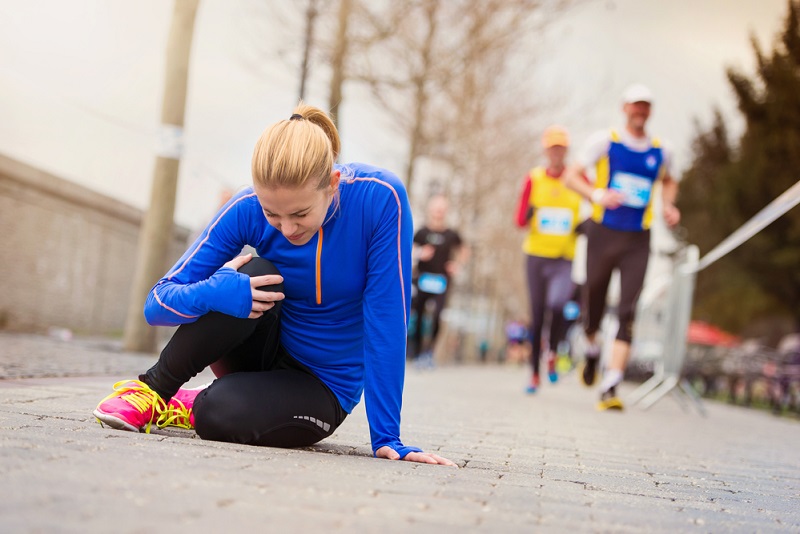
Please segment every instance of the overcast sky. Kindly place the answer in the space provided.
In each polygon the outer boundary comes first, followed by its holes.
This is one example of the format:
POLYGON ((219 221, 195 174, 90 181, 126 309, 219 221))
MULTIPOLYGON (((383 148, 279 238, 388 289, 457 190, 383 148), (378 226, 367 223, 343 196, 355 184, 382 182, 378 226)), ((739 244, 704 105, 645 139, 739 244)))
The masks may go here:
MULTIPOLYGON (((148 203, 164 74, 164 57, 173 2, 158 0, 115 2, 104 0, 0 0, 0 152, 144 209, 148 203)), ((530 35, 525 43, 540 59, 540 83, 533 89, 560 103, 546 108, 536 122, 557 122, 568 126, 577 145, 594 129, 620 124, 620 97, 623 87, 636 80, 650 86, 656 97, 650 129, 672 145, 679 170, 689 161, 694 118, 707 123, 716 105, 731 119, 736 118, 734 101, 724 74, 729 65, 751 72, 754 58, 748 37, 753 33, 768 50, 785 14, 787 0, 588 0, 568 12, 543 35, 530 35)), ((280 17, 268 16, 271 3, 266 0, 201 0, 195 29, 177 210, 177 222, 196 228, 212 215, 220 188, 248 185, 250 156, 257 137, 268 124, 289 116, 297 97, 297 61, 301 44, 302 20, 289 15, 302 11, 288 0, 278 0, 280 17)), ((348 85, 342 112, 343 160, 365 161, 400 172, 406 146, 374 114, 365 94, 348 85)), ((311 80, 310 103, 327 106, 325 70, 317 69, 311 80)), ((536 163, 520 162, 523 169, 536 163)))

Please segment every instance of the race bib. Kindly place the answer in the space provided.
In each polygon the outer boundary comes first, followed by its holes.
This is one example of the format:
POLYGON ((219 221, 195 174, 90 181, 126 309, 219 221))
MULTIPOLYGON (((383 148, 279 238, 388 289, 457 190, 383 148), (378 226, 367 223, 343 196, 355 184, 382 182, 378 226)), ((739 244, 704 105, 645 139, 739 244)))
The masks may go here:
POLYGON ((621 192, 624 196, 623 205, 633 208, 645 208, 649 202, 653 184, 651 180, 642 176, 629 173, 620 172, 616 172, 612 177, 609 188, 621 192))
POLYGON ((567 235, 572 231, 573 225, 573 211, 566 208, 546 207, 536 208, 536 227, 539 233, 551 235, 567 235))
POLYGON ((422 273, 419 277, 417 285, 420 291, 431 294, 443 294, 447 287, 447 279, 444 274, 422 273))

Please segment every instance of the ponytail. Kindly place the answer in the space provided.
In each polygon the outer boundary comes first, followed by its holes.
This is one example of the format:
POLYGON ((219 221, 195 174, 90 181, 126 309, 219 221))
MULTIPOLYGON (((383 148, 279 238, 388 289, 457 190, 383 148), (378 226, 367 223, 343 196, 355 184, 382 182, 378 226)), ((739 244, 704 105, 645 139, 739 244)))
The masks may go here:
POLYGON ((270 188, 278 187, 301 188, 312 182, 318 190, 330 185, 331 173, 340 150, 340 139, 335 125, 329 116, 320 109, 306 104, 300 101, 290 119, 280 121, 267 128, 262 134, 256 144, 253 155, 251 169, 254 184, 270 188))

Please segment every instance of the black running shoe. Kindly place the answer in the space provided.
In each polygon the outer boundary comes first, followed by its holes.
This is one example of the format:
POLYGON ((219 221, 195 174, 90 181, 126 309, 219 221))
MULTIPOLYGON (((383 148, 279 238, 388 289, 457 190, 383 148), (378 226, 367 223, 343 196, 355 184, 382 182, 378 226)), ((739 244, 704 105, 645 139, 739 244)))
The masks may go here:
POLYGON ((595 383, 600 356, 599 354, 594 354, 587 352, 583 369, 581 376, 584 385, 591 386, 595 383))

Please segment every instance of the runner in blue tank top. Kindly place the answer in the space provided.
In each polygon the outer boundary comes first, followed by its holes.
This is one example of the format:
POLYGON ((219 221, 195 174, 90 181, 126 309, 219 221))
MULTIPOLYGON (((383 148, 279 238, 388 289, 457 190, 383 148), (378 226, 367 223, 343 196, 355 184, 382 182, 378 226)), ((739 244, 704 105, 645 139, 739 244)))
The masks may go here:
POLYGON ((135 380, 118 382, 93 413, 100 421, 115 428, 149 432, 151 425, 194 428, 202 439, 281 447, 306 447, 331 435, 364 396, 375 457, 454 466, 449 460, 404 444, 400 438, 400 417, 405 365, 405 348, 410 299, 412 218, 403 183, 389 171, 363 164, 333 165, 339 151, 339 138, 332 120, 321 110, 301 103, 290 119, 277 122, 263 133, 255 148, 252 164, 253 186, 232 197, 168 273, 151 289, 145 307, 145 316, 152 325, 180 325, 154 366, 135 380), (181 386, 209 365, 217 378, 209 386, 191 390, 181 386), (236 256, 244 245, 251 245, 260 256, 236 256))
POLYGON ((605 311, 607 292, 612 273, 616 268, 620 274, 620 296, 618 308, 619 328, 600 388, 601 396, 597 409, 623 409, 623 404, 616 394, 616 386, 621 382, 629 358, 636 304, 644 281, 650 250, 650 226, 653 216, 653 194, 656 181, 662 183, 663 217, 668 227, 679 223, 680 213, 674 204, 678 185, 670 171, 670 157, 660 141, 647 135, 644 128, 651 112, 652 95, 648 88, 640 84, 633 84, 623 93, 623 109, 627 122, 623 131, 599 131, 587 143, 579 163, 567 169, 566 184, 593 203, 593 215, 587 226, 587 280, 583 287, 584 326, 588 344, 582 378, 586 386, 594 384, 600 357, 600 347, 596 336, 605 311), (583 179, 588 169, 593 169, 594 184, 590 184, 583 179))

